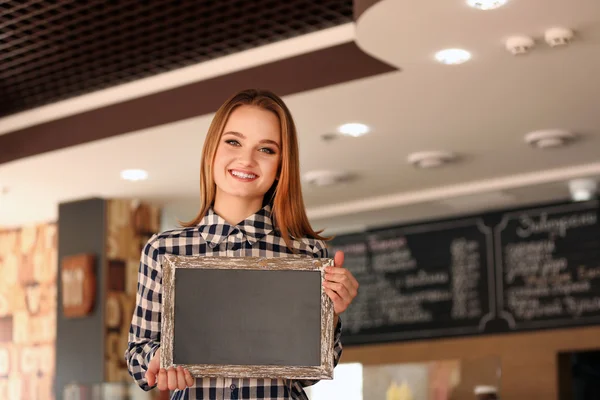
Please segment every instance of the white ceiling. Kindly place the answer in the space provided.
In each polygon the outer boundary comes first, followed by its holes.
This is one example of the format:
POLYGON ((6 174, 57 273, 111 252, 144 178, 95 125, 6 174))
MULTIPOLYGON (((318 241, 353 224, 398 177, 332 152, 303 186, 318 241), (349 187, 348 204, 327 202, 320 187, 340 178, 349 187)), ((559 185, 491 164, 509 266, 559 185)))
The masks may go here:
MULTIPOLYGON (((321 188, 305 185, 304 192, 309 214, 317 227, 341 231, 380 224, 442 217, 487 209, 567 198, 566 180, 581 176, 600 177, 600 78, 600 2, 596 0, 510 0, 506 7, 491 11, 477 11, 464 6, 464 0, 437 1, 433 9, 430 2, 383 0, 363 15, 353 30, 344 27, 344 35, 354 35, 362 49, 402 69, 402 71, 284 97, 297 121, 300 137, 302 171, 332 169, 356 173, 356 180, 334 187, 321 188), (527 146, 522 138, 528 131, 550 128, 570 129, 582 138, 566 148, 541 151, 527 146), (405 161, 409 153, 424 150, 448 150, 461 155, 459 162, 434 170, 417 170, 405 161), (356 121, 368 124, 373 130, 368 136, 323 142, 320 135, 334 131, 339 124, 356 121), (514 34, 530 34, 538 40, 533 53, 515 58, 503 48, 503 39, 514 34), (432 59, 435 51, 449 47, 462 47, 474 53, 472 62, 456 66, 439 65, 432 59), (550 49, 542 40, 545 29, 560 25, 576 30, 576 39, 569 47, 550 49)), ((57 203, 92 196, 142 198, 166 206, 169 227, 171 217, 191 218, 197 204, 199 160, 204 134, 212 116, 208 115, 0 165, 0 186, 6 186, 9 192, 0 196, 0 227, 56 220, 57 203), (143 168, 149 171, 149 181, 133 183, 121 181, 118 173, 125 168, 143 168), (113 161, 106 164, 107 153, 113 161)), ((3 122, 17 125, 41 113, 29 112, 3 122)), ((294 42, 277 44, 279 53, 294 42)))

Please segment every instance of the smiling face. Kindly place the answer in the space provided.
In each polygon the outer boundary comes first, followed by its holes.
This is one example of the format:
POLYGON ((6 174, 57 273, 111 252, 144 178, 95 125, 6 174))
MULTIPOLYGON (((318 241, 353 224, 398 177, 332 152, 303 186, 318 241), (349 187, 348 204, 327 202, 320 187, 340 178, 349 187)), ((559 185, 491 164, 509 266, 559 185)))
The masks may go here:
POLYGON ((216 187, 216 193, 215 202, 238 204, 240 200, 252 207, 260 208, 265 194, 271 187, 277 177, 281 156, 281 136, 279 119, 274 113, 255 106, 242 105, 238 107, 230 114, 219 141, 213 164, 213 174, 216 187))

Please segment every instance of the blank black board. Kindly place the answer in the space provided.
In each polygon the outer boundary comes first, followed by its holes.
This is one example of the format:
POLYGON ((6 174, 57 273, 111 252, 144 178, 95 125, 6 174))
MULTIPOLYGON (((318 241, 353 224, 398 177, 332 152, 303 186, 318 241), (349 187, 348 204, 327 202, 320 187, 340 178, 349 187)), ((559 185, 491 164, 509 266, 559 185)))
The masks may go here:
POLYGON ((173 360, 175 364, 256 365, 301 366, 319 366, 321 362, 320 356, 321 316, 320 287, 321 275, 319 271, 277 271, 222 269, 176 269, 175 274, 175 306, 173 360))

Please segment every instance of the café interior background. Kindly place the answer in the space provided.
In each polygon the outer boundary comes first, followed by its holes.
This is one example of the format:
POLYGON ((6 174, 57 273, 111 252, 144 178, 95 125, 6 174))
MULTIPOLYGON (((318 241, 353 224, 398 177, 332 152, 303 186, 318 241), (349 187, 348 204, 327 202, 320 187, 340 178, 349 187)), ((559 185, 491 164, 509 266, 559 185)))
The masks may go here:
MULTIPOLYGON (((445 332, 443 324, 427 336, 417 323, 388 326, 389 341, 367 334, 349 341, 333 382, 322 382, 309 390, 312 399, 471 399, 478 386, 494 386, 502 399, 587 399, 592 390, 576 374, 576 360, 593 360, 600 345, 600 254, 597 189, 600 178, 600 78, 600 2, 593 0, 450 0, 436 3, 395 0, 258 1, 102 2, 8 1, 0 3, 0 399, 41 400, 104 394, 106 398, 164 398, 165 393, 144 393, 134 386, 122 362, 140 248, 151 233, 172 228, 197 213, 199 161, 204 136, 217 107, 233 92, 248 87, 264 87, 282 95, 294 115, 299 134, 303 191, 310 220, 315 227, 339 236, 335 246, 353 249, 369 247, 370 233, 389 226, 386 239, 407 238, 415 255, 416 281, 427 276, 427 265, 419 264, 418 247, 441 253, 450 251, 433 238, 450 231, 438 224, 489 217, 491 233, 509 210, 527 210, 533 222, 567 218, 571 240, 553 237, 566 254, 584 254, 560 269, 585 288, 575 299, 564 293, 552 299, 576 311, 552 318, 547 299, 530 298, 526 306, 550 314, 525 329, 480 329, 484 307, 512 315, 509 302, 501 310, 496 291, 507 283, 498 262, 478 253, 488 269, 464 269, 484 292, 470 312, 478 318, 468 335, 445 332), (92 252, 95 301, 77 295, 77 288, 60 289, 68 257, 92 252), (68 318, 63 307, 74 302, 87 305, 68 318)), ((487 251, 503 244, 501 228, 481 239, 487 251)), ((363 306, 384 302, 366 282, 363 306)), ((347 321, 358 335, 362 320, 347 321)), ((533 264, 533 279, 545 274, 533 264)), ((355 257, 354 268, 365 269, 355 257)))

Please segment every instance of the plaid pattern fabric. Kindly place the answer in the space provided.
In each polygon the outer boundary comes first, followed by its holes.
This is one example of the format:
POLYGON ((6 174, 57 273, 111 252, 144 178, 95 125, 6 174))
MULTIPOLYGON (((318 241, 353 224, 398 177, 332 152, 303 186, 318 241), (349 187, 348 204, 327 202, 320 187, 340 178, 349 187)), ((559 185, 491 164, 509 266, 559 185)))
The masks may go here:
MULTIPOLYGON (((232 226, 210 209, 199 225, 195 227, 167 231, 152 237, 145 246, 142 253, 138 278, 137 304, 132 320, 129 336, 129 344, 125 354, 129 372, 142 389, 150 390, 145 377, 148 364, 159 347, 161 321, 160 306, 162 299, 162 291, 161 256, 165 254, 186 255, 284 257, 293 255, 276 229, 272 225, 270 206, 266 206, 258 212, 236 226, 232 226)), ((171 399, 237 399, 260 400, 264 399, 279 400, 288 399, 309 400, 302 388, 319 382, 315 380, 197 378, 194 386, 183 391, 177 390, 172 395, 171 399)), ((319 240, 303 238, 293 240, 293 247, 298 250, 300 255, 321 258, 329 257, 325 243, 319 240)), ((341 321, 335 328, 334 355, 334 364, 337 365, 342 354, 341 335, 341 321)))

